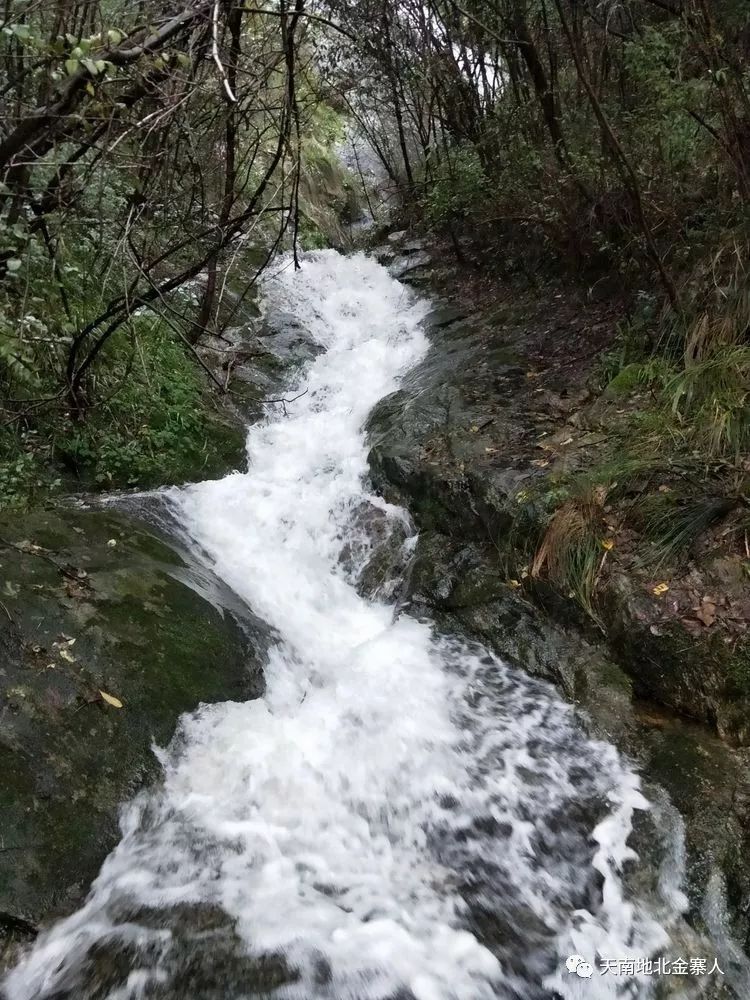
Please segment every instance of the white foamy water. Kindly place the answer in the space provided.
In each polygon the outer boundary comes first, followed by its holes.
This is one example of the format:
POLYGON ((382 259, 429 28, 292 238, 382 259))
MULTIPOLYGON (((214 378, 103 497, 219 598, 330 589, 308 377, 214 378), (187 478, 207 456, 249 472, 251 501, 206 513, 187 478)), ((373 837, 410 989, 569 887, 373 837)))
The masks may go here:
POLYGON ((289 268, 267 284, 267 308, 294 313, 325 350, 299 379, 304 395, 248 432, 248 471, 173 492, 183 525, 223 579, 279 634, 266 666, 266 695, 255 701, 204 707, 184 718, 172 746, 161 753, 165 784, 125 810, 122 841, 105 864, 83 909, 46 932, 4 983, 7 1000, 132 1000, 155 997, 237 1000, 256 995, 253 967, 274 960, 282 971, 267 992, 289 998, 480 1000, 487 998, 611 997, 647 995, 649 984, 599 977, 584 981, 564 970, 568 954, 626 959, 652 955, 668 940, 659 923, 669 901, 632 899, 620 875, 626 863, 637 863, 628 843, 634 812, 647 808, 637 777, 610 746, 587 739, 572 711, 551 688, 505 666, 485 650, 437 635, 432 626, 358 594, 339 557, 369 496, 364 422, 372 408, 428 350, 421 322, 428 308, 369 258, 314 254, 297 275, 289 268), (184 929, 208 908, 226 915, 225 958, 218 970, 216 937, 184 929), (195 978, 183 986, 187 952, 195 978))

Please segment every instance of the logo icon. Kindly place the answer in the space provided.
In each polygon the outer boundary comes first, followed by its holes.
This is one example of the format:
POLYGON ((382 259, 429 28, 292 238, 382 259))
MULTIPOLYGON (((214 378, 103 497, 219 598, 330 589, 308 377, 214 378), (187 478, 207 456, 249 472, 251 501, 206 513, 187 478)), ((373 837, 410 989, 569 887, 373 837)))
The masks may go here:
POLYGON ((593 974, 593 967, 581 955, 571 955, 566 961, 566 967, 570 975, 574 973, 581 978, 590 978, 593 974))

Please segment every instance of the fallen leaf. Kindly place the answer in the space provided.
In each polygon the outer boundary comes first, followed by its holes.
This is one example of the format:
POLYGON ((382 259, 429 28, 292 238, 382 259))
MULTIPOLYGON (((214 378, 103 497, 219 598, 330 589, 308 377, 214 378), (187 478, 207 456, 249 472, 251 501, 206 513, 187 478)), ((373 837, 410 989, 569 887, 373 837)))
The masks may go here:
POLYGON ((537 459, 530 462, 534 467, 544 468, 550 465, 549 460, 545 459, 537 459))
POLYGON ((103 701, 115 708, 119 709, 123 708, 123 704, 121 700, 114 696, 102 690, 99 690, 99 693, 103 701))
POLYGON ((680 620, 683 626, 690 635, 697 638, 703 630, 701 625, 695 619, 681 618, 680 620))
POLYGON ((476 433, 479 431, 479 427, 477 425, 473 425, 469 428, 471 433, 476 433))
POLYGON ((706 627, 711 627, 716 620, 716 604, 709 599, 703 598, 701 604, 693 609, 696 618, 706 627))
POLYGON ((69 663, 75 663, 76 661, 74 656, 70 653, 68 649, 60 649, 57 654, 64 660, 69 663))
POLYGON ((65 590, 68 596, 72 598, 83 599, 88 596, 88 591, 72 580, 67 580, 65 584, 65 590))
POLYGON ((607 551, 611 551, 614 547, 615 543, 613 539, 603 539, 601 542, 602 548, 607 551))
POLYGON ((657 596, 661 596, 669 590, 669 585, 663 582, 659 582, 652 590, 653 594, 657 596))
POLYGON ((521 587, 521 584, 519 580, 515 579, 510 579, 508 582, 510 587, 514 589, 521 587))
POLYGON ((112 538, 107 541, 107 546, 112 548, 116 547, 117 543, 116 539, 112 538))

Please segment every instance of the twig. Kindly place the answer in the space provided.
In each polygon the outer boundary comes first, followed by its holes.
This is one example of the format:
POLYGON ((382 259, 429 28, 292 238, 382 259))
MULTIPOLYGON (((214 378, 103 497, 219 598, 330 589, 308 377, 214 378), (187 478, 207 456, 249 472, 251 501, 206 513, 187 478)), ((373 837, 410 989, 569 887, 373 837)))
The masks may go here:
POLYGON ((283 408, 284 415, 287 416, 286 405, 292 403, 308 393, 308 387, 298 394, 290 399, 287 399, 283 397, 274 399, 267 399, 263 401, 264 405, 272 403, 281 403, 283 408))
POLYGON ((24 547, 19 543, 12 543, 0 535, 0 544, 8 548, 12 548, 25 555, 31 555, 42 559, 47 562, 52 566, 62 575, 70 579, 80 583, 81 579, 75 571, 66 568, 62 566, 44 552, 24 547))
POLYGON ((219 10, 219 0, 215 0, 212 19, 212 45, 213 57, 222 78, 224 88, 231 103, 237 103, 237 99, 232 90, 225 70, 220 58, 218 40, 219 10))

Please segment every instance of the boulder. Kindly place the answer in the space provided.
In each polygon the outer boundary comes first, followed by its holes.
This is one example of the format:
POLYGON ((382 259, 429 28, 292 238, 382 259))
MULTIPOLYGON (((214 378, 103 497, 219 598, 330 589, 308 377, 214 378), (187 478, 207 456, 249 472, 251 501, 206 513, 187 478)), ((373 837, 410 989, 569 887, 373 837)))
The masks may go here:
POLYGON ((81 902, 107 853, 119 839, 118 811, 146 783, 158 780, 159 769, 151 746, 168 744, 180 715, 205 702, 254 698, 264 689, 261 668, 269 631, 197 560, 142 523, 114 510, 72 510, 0 517, 0 959, 12 960, 14 942, 30 937, 40 923, 72 910, 81 902))

